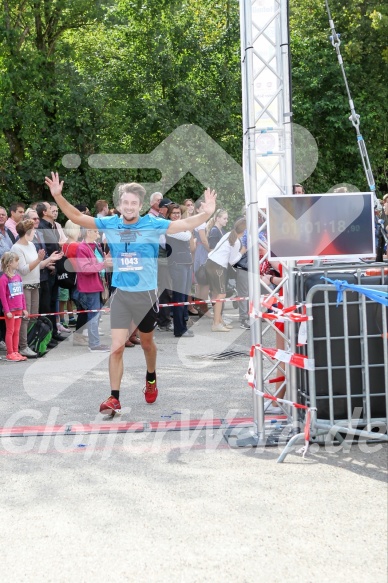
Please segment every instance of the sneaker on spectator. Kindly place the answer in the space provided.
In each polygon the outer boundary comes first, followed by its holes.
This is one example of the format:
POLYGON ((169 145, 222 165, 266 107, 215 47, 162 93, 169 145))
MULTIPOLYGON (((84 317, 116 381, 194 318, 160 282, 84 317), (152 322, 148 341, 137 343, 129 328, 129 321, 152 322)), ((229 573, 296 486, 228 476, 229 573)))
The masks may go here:
POLYGON ((6 355, 6 360, 12 362, 20 362, 21 360, 21 359, 17 353, 11 353, 6 355))
POLYGON ((57 329, 59 333, 71 334, 70 333, 70 331, 62 324, 57 324, 57 329))
POLYGON ((174 323, 170 322, 165 326, 162 326, 158 325, 157 328, 160 331, 173 331, 173 324, 174 323))
POLYGON ((186 330, 182 335, 178 336, 175 337, 194 337, 194 333, 190 330, 186 330))
POLYGON ((100 413, 104 413, 106 414, 111 413, 112 416, 116 413, 121 413, 121 405, 119 400, 112 396, 109 396, 100 406, 100 413))
POLYGON ((145 397, 146 403, 150 404, 154 403, 156 400, 158 395, 158 391, 156 381, 152 382, 150 382, 146 380, 146 385, 143 391, 145 397))
POLYGON ((225 325, 229 325, 233 323, 234 320, 226 316, 222 315, 222 320, 225 325))
POLYGON ((4 341, 0 341, 0 351, 6 351, 6 345, 4 341))
POLYGON ((20 354, 25 357, 30 358, 34 358, 38 356, 36 352, 34 352, 31 348, 27 346, 26 348, 20 350, 19 354, 20 354))
POLYGON ((85 337, 80 333, 74 333, 72 338, 73 344, 73 345, 78 346, 88 346, 88 339, 85 337))
POLYGON ((221 323, 216 325, 213 324, 211 330, 212 328, 212 332, 230 332, 230 329, 226 327, 221 323))
POLYGON ((91 347, 89 345, 89 351, 94 352, 110 352, 110 347, 106 345, 97 345, 99 346, 91 347))
POLYGON ((226 322, 223 318, 222 323, 224 326, 225 327, 229 329, 233 329, 233 325, 232 324, 227 322, 226 322))
POLYGON ((240 328, 247 330, 250 330, 250 325, 248 321, 246 320, 242 320, 240 326, 240 328))
POLYGON ((69 318, 68 322, 68 326, 71 327, 75 327, 77 322, 76 318, 72 317, 74 318, 69 318))
POLYGON ((25 361, 28 359, 26 358, 28 357, 24 356, 18 352, 13 353, 18 357, 20 361, 25 361))

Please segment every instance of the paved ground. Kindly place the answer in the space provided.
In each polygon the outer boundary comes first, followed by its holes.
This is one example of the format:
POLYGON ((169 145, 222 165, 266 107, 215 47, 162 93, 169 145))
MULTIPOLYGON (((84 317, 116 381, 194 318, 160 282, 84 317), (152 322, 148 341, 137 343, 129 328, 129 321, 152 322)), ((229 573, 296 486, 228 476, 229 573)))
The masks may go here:
MULTIPOLYGON (((280 449, 232 449, 226 444, 221 430, 196 431, 43 437, 1 438, 0 443, 0 484, 1 515, 0 576, 2 581, 146 581, 162 583, 172 580, 185 583, 230 580, 239 582, 321 582, 342 580, 387 583, 387 448, 381 445, 323 449, 314 444, 307 460, 294 453, 282 464, 276 464, 280 449)), ((144 361, 138 347, 125 351, 126 370, 122 403, 125 408, 120 421, 162 421, 253 416, 251 398, 244 376, 248 360, 241 356, 226 360, 213 360, 204 356, 231 348, 244 353, 249 346, 249 335, 239 329, 224 335, 209 334, 208 321, 194 327, 195 338, 176 341, 170 333, 158 333, 160 398, 154 406, 146 406, 141 391, 144 379, 144 361)), ((0 360, 0 426, 101 422, 97 406, 107 395, 107 362, 104 355, 94 355, 67 342, 40 361, 14 365, 0 360)))

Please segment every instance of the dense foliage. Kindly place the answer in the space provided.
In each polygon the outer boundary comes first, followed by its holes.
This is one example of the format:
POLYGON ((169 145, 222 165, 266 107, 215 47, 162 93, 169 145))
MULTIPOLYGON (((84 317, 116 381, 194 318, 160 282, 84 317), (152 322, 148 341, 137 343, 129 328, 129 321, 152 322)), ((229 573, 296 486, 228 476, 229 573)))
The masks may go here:
MULTIPOLYGON (((149 153, 179 125, 191 123, 203 129, 240 164, 242 147, 239 12, 238 1, 232 0, 3 0, 0 18, 0 184, 1 202, 6 205, 15 200, 31 201, 46 197, 42 178, 53 168, 66 178, 67 192, 73 200, 90 203, 97 198, 110 198, 116 182, 126 180, 154 181, 160 176, 157 170, 98 170, 89 166, 88 156, 98 153, 149 153), (75 169, 64 168, 61 163, 63 156, 70 153, 78 154, 82 163, 75 169)), ((293 63, 293 93, 295 121, 309 129, 318 141, 320 157, 318 167, 306 184, 308 192, 325 191, 335 183, 349 182, 366 189, 366 183, 358 154, 354 130, 348 120, 348 103, 336 57, 328 39, 328 23, 322 0, 291 0, 291 31, 293 63)), ((342 33, 342 49, 350 84, 378 186, 387 190, 387 130, 388 8, 376 0, 334 0, 331 7, 337 30, 342 33)), ((193 176, 188 175, 170 190, 177 201, 189 196, 197 197, 203 188, 193 176)), ((173 185, 165 183, 164 191, 173 185)))
MULTIPOLYGON (((356 185, 360 190, 367 190, 368 186, 359 155, 355 129, 349 120, 350 111, 346 90, 335 50, 331 45, 328 18, 323 0, 292 0, 290 21, 292 45, 293 108, 295 121, 309 129, 317 141, 319 150, 319 161, 315 172, 306 182, 306 192, 326 192, 330 186, 343 182, 356 185)), ((337 33, 341 34, 341 52, 350 89, 356 111, 360 116, 360 129, 366 143, 378 191, 386 191, 388 187, 388 125, 387 121, 388 105, 388 4, 374 0, 328 0, 337 33)))

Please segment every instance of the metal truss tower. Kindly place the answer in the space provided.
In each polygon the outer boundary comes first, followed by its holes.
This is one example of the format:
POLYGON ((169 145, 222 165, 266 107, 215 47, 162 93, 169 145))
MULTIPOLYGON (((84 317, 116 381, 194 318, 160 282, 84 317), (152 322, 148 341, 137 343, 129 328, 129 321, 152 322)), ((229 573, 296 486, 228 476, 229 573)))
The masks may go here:
MULTIPOLYGON (((283 285, 279 285, 276 290, 264 289, 259 277, 258 228, 258 216, 262 217, 263 221, 260 230, 266 231, 266 199, 268 194, 283 195, 292 193, 293 173, 292 142, 292 119, 290 89, 290 70, 288 16, 288 0, 240 0, 243 122, 243 156, 244 184, 249 236, 249 281, 250 297, 256 312, 260 311, 260 293, 268 293, 278 297, 278 291, 283 288, 282 304, 293 305, 293 264, 283 264, 283 285)), ((281 363, 271 364, 269 369, 264 366, 266 357, 256 350, 255 360, 256 385, 259 391, 277 393, 287 385, 288 396, 296 401, 296 374, 290 367, 281 363), (278 390, 270 390, 269 380, 274 375, 285 378, 278 390)), ((253 414, 254 424, 251 429, 234 433, 238 445, 269 445, 270 435, 266 435, 263 397, 253 393, 253 414)), ((295 350, 294 328, 286 327, 283 336, 270 324, 265 324, 257 318, 251 328, 252 345, 265 345, 267 336, 273 338, 274 329, 278 338, 283 338, 283 348, 295 350)), ((286 412, 288 421, 294 413, 286 412)))

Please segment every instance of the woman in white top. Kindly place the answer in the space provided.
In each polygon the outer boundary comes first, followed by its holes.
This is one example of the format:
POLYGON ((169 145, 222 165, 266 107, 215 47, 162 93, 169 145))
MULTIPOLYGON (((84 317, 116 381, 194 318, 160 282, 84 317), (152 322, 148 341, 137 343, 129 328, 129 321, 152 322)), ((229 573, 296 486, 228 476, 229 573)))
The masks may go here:
MULTIPOLYGON (((236 222, 233 230, 222 237, 215 249, 209 252, 206 264, 206 271, 209 284, 212 291, 212 299, 222 299, 226 297, 226 291, 228 264, 233 265, 239 261, 242 255, 246 252, 246 248, 242 245, 240 240, 246 228, 246 221, 244 217, 236 222)), ((227 332, 231 329, 222 321, 222 302, 216 302, 214 305, 214 314, 212 332, 227 332)))
MULTIPOLYGON (((35 230, 34 225, 39 223, 38 215, 36 214, 37 220, 31 219, 27 219, 22 221, 17 224, 16 229, 20 239, 12 246, 11 251, 15 252, 19 258, 18 271, 22 277, 23 287, 23 291, 26 302, 26 308, 29 314, 37 314, 39 309, 39 300, 40 270, 50 265, 60 258, 61 254, 55 252, 49 257, 45 259, 46 253, 44 249, 37 251, 35 245, 31 242, 35 234, 35 230)), ((23 319, 20 331, 19 342, 20 354, 32 358, 38 355, 27 346, 27 336, 28 320, 23 319)))

